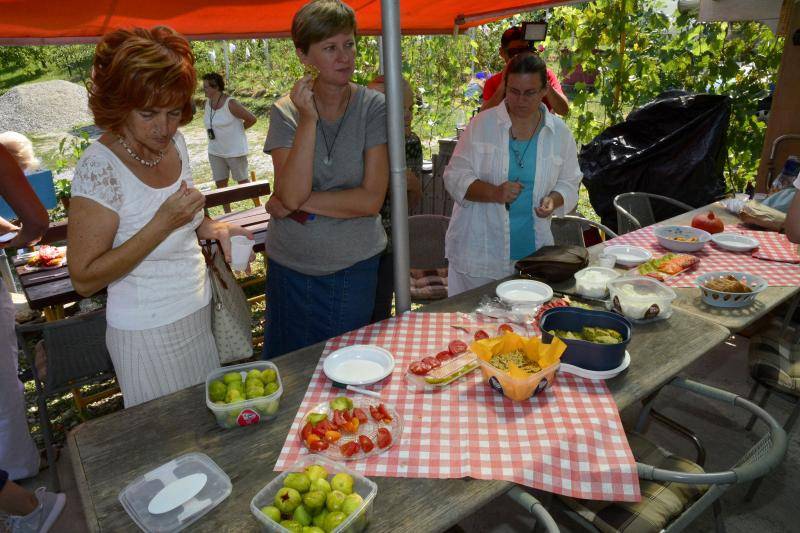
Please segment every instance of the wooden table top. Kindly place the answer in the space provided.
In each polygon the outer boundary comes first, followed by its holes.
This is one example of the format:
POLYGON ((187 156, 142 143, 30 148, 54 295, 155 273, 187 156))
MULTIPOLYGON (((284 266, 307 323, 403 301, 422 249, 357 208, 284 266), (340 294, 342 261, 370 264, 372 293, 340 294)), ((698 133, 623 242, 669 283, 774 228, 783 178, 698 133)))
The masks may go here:
MULTIPOLYGON (((253 496, 278 474, 273 469, 325 344, 320 343, 272 360, 279 366, 284 387, 280 410, 276 419, 256 426, 226 430, 218 427, 204 400, 204 385, 198 385, 156 400, 82 424, 70 432, 67 439, 73 467, 90 531, 136 531, 136 527, 117 499, 119 492, 133 479, 179 455, 194 451, 206 453, 231 477, 233 493, 216 508, 191 527, 195 531, 259 531, 259 526, 248 510, 253 496)), ((441 531, 456 523, 512 487, 510 482, 469 479, 425 479, 371 477, 379 486, 368 531, 441 531)), ((723 327, 677 309, 670 319, 645 326, 636 326, 629 346, 632 362, 628 370, 608 383, 620 410, 642 399, 729 336, 729 331, 723 327)), ((482 295, 494 292, 495 283, 424 307, 423 312, 473 311, 482 295)))
MULTIPOLYGON (((25 295, 29 305, 33 309, 40 310, 46 307, 78 301, 82 298, 74 289, 71 283, 67 266, 51 270, 28 271, 22 262, 15 261, 16 269, 25 295)), ((215 220, 222 220, 248 228, 254 233, 256 243, 253 249, 257 252, 263 252, 265 236, 269 220, 269 215, 262 206, 221 216, 215 220)))

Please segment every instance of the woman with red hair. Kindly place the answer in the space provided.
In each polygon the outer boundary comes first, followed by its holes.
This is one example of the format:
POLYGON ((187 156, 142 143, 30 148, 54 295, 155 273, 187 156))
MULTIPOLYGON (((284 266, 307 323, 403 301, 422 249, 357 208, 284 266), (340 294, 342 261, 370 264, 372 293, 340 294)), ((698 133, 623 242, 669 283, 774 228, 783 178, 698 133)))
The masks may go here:
POLYGON ((77 166, 73 181, 68 231, 68 265, 75 290, 86 297, 108 286, 106 339, 126 408, 204 381, 206 375, 220 364, 211 330, 210 285, 198 239, 217 239, 229 262, 231 235, 253 236, 245 229, 203 217, 204 196, 193 187, 187 146, 178 128, 192 120, 192 96, 196 83, 193 55, 188 41, 167 27, 148 29, 118 30, 106 35, 97 46, 89 85, 89 105, 98 126, 106 132, 87 149, 77 166))

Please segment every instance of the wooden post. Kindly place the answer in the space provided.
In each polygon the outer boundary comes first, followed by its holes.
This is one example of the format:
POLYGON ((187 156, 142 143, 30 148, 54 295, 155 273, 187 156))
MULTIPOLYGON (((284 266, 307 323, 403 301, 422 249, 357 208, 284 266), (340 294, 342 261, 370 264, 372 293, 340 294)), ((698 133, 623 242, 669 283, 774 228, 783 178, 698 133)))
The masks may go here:
MULTIPOLYGON (((757 192, 766 192, 769 185, 766 181, 770 154, 774 140, 783 134, 800 134, 800 96, 800 45, 793 44, 793 35, 800 30, 800 4, 794 0, 784 0, 783 13, 786 13, 786 23, 785 42, 774 93, 757 177, 756 188, 757 192)), ((780 144, 776 153, 774 163, 774 175, 779 174, 787 157, 791 155, 800 155, 800 140, 791 140, 780 144)))
MULTIPOLYGON (((250 178, 251 182, 255 182, 257 181, 256 174, 254 170, 250 170, 250 178)), ((260 198, 257 196, 253 198, 254 206, 256 207, 261 206, 260 198)))

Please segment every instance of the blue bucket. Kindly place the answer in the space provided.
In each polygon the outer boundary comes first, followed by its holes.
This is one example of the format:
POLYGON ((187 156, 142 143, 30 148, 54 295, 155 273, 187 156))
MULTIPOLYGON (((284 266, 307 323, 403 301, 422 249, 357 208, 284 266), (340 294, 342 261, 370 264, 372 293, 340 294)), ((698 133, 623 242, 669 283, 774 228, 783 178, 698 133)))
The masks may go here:
POLYGON ((620 367, 624 358, 626 349, 631 337, 631 325, 629 321, 621 316, 611 312, 590 310, 573 307, 560 307, 547 310, 540 319, 540 326, 543 343, 550 343, 553 337, 548 331, 557 330, 581 331, 584 326, 612 329, 622 334, 623 341, 616 344, 599 344, 581 340, 569 339, 560 339, 568 346, 561 358, 562 363, 593 371, 605 371, 620 367))

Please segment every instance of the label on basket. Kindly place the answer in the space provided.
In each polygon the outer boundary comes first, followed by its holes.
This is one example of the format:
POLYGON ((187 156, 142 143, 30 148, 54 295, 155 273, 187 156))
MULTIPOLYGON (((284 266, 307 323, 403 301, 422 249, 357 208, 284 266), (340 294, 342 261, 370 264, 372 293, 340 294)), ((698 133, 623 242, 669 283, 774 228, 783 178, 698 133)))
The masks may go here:
POLYGON ((492 376, 489 380, 489 385, 494 389, 502 394, 503 394, 503 390, 502 386, 499 381, 496 377, 492 376))
POLYGON ((240 426, 246 426, 256 424, 260 421, 260 417, 259 413, 249 408, 242 410, 237 419, 237 424, 240 426))

